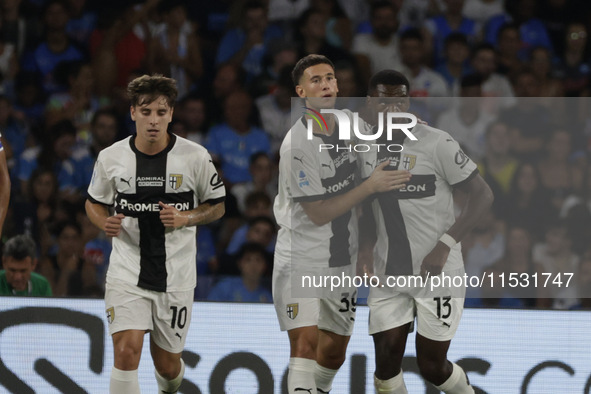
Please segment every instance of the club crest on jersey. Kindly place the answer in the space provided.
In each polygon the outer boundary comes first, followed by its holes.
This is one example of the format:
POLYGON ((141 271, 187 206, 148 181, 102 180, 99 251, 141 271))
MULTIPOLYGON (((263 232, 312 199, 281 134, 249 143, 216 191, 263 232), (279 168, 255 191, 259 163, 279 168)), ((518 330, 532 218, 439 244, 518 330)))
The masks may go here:
POLYGON ((287 315, 292 320, 296 318, 298 314, 299 308, 299 303, 295 303, 293 304, 288 304, 286 309, 287 315))
POLYGON ((106 314, 109 325, 110 324, 114 321, 115 317, 114 307, 111 307, 106 310, 106 314))
POLYGON ((176 190, 181 187, 183 180, 183 175, 181 174, 169 174, 169 184, 172 189, 176 190))
POLYGON ((410 170, 415 167, 416 161, 416 155, 411 155, 405 154, 402 161, 403 167, 406 170, 410 170))

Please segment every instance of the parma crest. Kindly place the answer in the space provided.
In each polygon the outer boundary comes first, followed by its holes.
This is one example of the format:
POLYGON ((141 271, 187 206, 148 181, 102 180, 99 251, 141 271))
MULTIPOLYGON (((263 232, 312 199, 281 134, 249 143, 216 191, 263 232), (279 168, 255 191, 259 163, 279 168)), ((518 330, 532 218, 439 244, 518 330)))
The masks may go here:
POLYGON ((172 189, 176 190, 181 187, 183 180, 183 175, 181 174, 169 174, 169 184, 172 189))
POLYGON ((287 304, 286 312, 288 317, 293 320, 294 319, 297 317, 299 309, 299 304, 297 303, 293 303, 295 304, 287 304))

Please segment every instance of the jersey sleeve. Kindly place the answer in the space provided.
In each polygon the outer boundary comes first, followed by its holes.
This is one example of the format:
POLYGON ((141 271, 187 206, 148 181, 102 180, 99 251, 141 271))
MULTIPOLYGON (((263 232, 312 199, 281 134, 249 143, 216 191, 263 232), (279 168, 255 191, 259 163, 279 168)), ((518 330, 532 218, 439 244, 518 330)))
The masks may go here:
POLYGON ((208 153, 201 155, 200 163, 198 165, 196 179, 196 188, 195 193, 200 204, 207 203, 212 204, 216 204, 224 201, 226 193, 223 181, 217 172, 210 156, 208 153))
POLYGON ((435 169, 449 184, 453 186, 469 179, 478 173, 477 166, 461 149, 457 141, 452 138, 449 134, 444 133, 439 139, 435 147, 434 157, 435 169))
POLYGON ((89 199, 91 202, 111 206, 113 206, 116 192, 114 185, 109 178, 104 165, 104 158, 100 152, 95 164, 90 184, 88 190, 89 199))
POLYGON ((325 192, 320 176, 319 165, 317 157, 302 149, 293 149, 288 151, 284 161, 284 167, 282 170, 289 174, 291 196, 295 202, 317 201, 324 198, 325 192))

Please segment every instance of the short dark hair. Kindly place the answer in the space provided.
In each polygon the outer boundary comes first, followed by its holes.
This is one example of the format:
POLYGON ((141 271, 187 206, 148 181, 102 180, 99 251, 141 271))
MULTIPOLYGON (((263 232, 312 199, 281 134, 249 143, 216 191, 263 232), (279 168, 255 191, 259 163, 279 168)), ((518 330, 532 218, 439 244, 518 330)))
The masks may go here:
POLYGON ((36 246, 34 240, 29 236, 24 234, 22 235, 18 235, 11 238, 5 243, 3 250, 3 257, 7 257, 12 258, 16 260, 23 260, 27 257, 36 258, 36 246))
POLYGON ((421 32, 418 28, 410 28, 406 30, 400 35, 399 41, 401 42, 405 40, 415 39, 416 40, 420 41, 421 43, 424 42, 424 38, 421 32))
POLYGON ((253 206, 260 201, 269 206, 273 205, 272 204, 271 198, 269 196, 266 192, 262 191, 253 191, 246 196, 245 201, 245 206, 247 207, 251 207, 253 206))
POLYGON ((98 119, 102 116, 107 116, 112 117, 116 122, 118 126, 119 124, 119 117, 116 111, 113 109, 109 107, 105 107, 97 110, 94 114, 91 121, 91 125, 95 125, 98 119))
POLYGON ((325 56, 316 54, 311 54, 302 58, 297 62, 292 71, 292 79, 295 86, 299 85, 299 82, 305 70, 313 66, 320 64, 326 64, 335 69, 333 62, 325 56))
POLYGON ((237 254, 237 261, 240 261, 246 254, 251 253, 256 253, 260 255, 267 264, 267 258, 266 251, 264 246, 254 242, 247 242, 240 248, 237 254))
POLYGON ((260 151, 253 153, 249 158, 249 165, 251 165, 252 166, 259 158, 264 157, 265 157, 270 160, 269 156, 266 152, 262 151, 260 151))
POLYGON ((469 44, 468 39, 466 35, 460 32, 454 32, 452 33, 451 33, 445 38, 444 43, 444 48, 447 48, 446 49, 453 43, 461 44, 469 48, 469 44))
POLYGON ((496 49, 495 48, 492 44, 488 43, 482 43, 475 46, 472 51, 472 57, 475 57, 478 53, 479 52, 488 50, 493 52, 496 53, 496 49))
POLYGON ((253 218, 248 221, 248 226, 249 228, 253 226, 258 223, 264 223, 269 225, 273 230, 274 232, 278 229, 277 228, 275 223, 270 217, 262 215, 261 216, 257 216, 253 218))
POLYGON ((474 73, 472 74, 468 74, 462 77, 460 82, 461 88, 464 88, 476 86, 481 86, 484 81, 483 77, 479 74, 474 73))
POLYGON ((370 13, 370 17, 373 18, 377 10, 384 8, 389 8, 396 12, 396 8, 394 6, 391 1, 385 0, 379 0, 372 3, 370 13))
POLYGON ((369 92, 373 91, 378 87, 376 86, 382 84, 385 85, 404 85, 410 91, 410 84, 408 80, 401 72, 395 70, 387 69, 378 72, 372 76, 369 82, 369 92))
POLYGON ((133 80, 128 84, 127 93, 132 106, 150 104, 160 96, 164 96, 170 108, 174 107, 178 95, 178 91, 175 80, 159 74, 155 74, 153 75, 144 75, 133 80))

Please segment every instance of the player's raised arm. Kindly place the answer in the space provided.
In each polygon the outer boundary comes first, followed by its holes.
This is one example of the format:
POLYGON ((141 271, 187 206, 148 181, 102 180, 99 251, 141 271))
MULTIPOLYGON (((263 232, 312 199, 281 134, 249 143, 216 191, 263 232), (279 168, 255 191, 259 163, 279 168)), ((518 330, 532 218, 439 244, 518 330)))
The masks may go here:
POLYGON ((369 196, 373 194, 395 190, 402 188, 410 179, 410 173, 405 170, 398 170, 392 171, 384 169, 390 162, 384 162, 377 167, 369 178, 353 189, 341 195, 327 199, 310 202, 301 202, 302 206, 305 212, 312 222, 319 226, 326 224, 350 210, 369 196))

